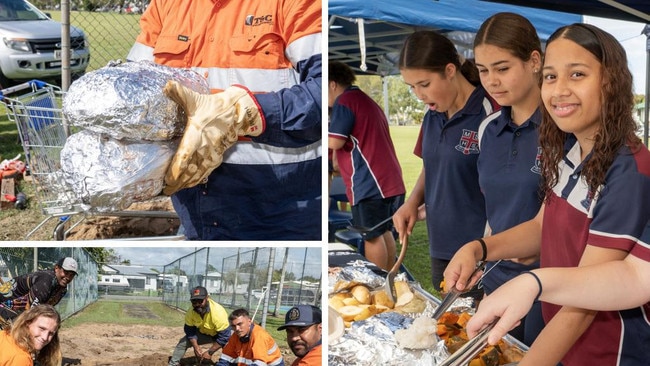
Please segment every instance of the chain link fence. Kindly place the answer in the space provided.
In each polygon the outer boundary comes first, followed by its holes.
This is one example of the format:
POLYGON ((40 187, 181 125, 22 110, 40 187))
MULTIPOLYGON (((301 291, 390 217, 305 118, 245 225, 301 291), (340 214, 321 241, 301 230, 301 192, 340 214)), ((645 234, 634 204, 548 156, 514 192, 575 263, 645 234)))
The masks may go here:
POLYGON ((98 295, 97 290, 98 265, 92 257, 82 248, 36 248, 14 247, 0 247, 0 278, 5 282, 17 276, 40 270, 53 269, 57 261, 63 257, 72 257, 78 262, 78 272, 74 279, 68 286, 68 292, 56 307, 62 319, 66 319, 97 300, 98 295))
MULTIPOLYGON (((86 72, 98 69, 106 65, 109 61, 120 59, 124 61, 140 30, 139 22, 141 14, 149 3, 145 1, 89 1, 85 0, 80 2, 70 2, 70 25, 82 29, 86 35, 90 48, 90 61, 86 72)), ((50 15, 53 20, 61 21, 60 1, 40 1, 30 1, 37 7, 50 15)))
POLYGON ((127 12, 118 5, 108 5, 104 11, 72 11, 70 14, 70 24, 78 27, 84 30, 90 45, 90 61, 89 66, 86 71, 96 70, 106 65, 109 61, 118 59, 125 60, 128 53, 140 31, 139 21, 141 15, 131 12, 127 12))
POLYGON ((197 286, 204 286, 213 299, 228 309, 245 308, 253 315, 257 314, 256 321, 265 324, 267 314, 281 315, 294 305, 307 304, 321 307, 322 281, 322 261, 321 248, 239 248, 234 255, 232 250, 226 250, 222 248, 203 248, 166 265, 161 276, 164 302, 170 306, 185 310, 189 307, 190 290, 197 286))

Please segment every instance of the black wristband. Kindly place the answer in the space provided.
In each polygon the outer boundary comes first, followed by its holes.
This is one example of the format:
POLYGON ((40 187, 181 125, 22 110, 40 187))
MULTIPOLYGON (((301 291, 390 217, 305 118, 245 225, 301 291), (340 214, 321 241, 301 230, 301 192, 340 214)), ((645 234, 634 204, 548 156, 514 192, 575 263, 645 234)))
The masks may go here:
POLYGON ((208 349, 207 351, 211 357, 216 351, 217 350, 208 349))
POLYGON ((534 277, 538 285, 538 293, 534 301, 536 302, 540 300, 539 299, 543 291, 543 289, 541 281, 537 275, 534 272, 528 271, 522 273, 525 274, 529 274, 534 277))
POLYGON ((481 261, 485 261, 487 258, 487 247, 485 241, 481 238, 477 238, 476 240, 481 244, 482 250, 482 256, 481 261))

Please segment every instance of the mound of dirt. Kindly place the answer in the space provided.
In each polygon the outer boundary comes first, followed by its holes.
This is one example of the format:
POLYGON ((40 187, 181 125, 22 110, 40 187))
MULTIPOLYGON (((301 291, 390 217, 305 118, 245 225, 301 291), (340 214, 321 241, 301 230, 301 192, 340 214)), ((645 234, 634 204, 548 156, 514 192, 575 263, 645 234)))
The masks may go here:
POLYGON ((157 237, 172 236, 177 233, 180 223, 179 218, 157 217, 159 213, 174 213, 170 198, 161 196, 146 202, 138 202, 131 205, 125 213, 134 212, 134 216, 102 216, 98 215, 89 217, 83 223, 72 230, 67 236, 66 240, 83 240, 129 238, 157 237))
MULTIPOLYGON (((63 366, 75 365, 106 366, 166 366, 176 344, 183 335, 183 327, 171 327, 139 325, 87 324, 83 324, 70 328, 61 329, 59 336, 63 355, 63 366)), ((181 361, 181 365, 188 366, 196 364, 193 352, 189 349, 181 361)), ((295 358, 289 348, 283 347, 282 351, 286 365, 290 365, 295 358)), ((220 356, 220 352, 213 354, 213 366, 220 356)), ((203 365, 209 365, 206 361, 203 365)))

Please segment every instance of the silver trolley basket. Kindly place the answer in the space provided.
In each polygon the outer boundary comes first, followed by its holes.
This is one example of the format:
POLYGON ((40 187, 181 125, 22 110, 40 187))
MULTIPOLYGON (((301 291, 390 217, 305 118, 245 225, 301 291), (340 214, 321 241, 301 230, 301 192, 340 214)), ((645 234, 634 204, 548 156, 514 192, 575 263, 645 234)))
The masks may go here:
MULTIPOLYGON (((26 235, 26 240, 51 219, 56 217, 60 220, 53 232, 54 239, 64 240, 67 233, 82 222, 89 216, 88 205, 82 203, 66 185, 61 171, 60 154, 70 132, 62 111, 62 103, 64 92, 57 86, 37 80, 33 80, 0 91, 0 100, 5 104, 9 120, 15 122, 24 151, 27 165, 35 185, 38 202, 46 218, 26 235), (66 230, 65 225, 75 215, 81 216, 66 230), (22 93, 10 98, 6 95, 21 92, 22 93)), ((150 217, 174 219, 178 217, 175 212, 159 211, 120 211, 101 215, 106 216, 150 217)), ((151 237, 152 238, 133 238, 137 240, 159 240, 163 238, 151 237)), ((164 238, 173 240, 184 239, 182 235, 164 238)))

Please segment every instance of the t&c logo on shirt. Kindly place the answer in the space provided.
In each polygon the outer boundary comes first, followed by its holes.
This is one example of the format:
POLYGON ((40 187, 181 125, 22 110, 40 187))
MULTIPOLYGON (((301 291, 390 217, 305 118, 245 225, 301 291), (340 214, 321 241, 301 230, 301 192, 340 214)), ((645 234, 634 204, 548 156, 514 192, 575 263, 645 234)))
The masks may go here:
POLYGON ((457 144, 455 147, 456 150, 461 152, 465 155, 474 154, 479 154, 478 143, 478 132, 470 130, 464 129, 463 130, 458 146, 457 144))
POLYGON ((248 26, 258 26, 264 24, 272 24, 273 22, 273 18, 271 14, 267 14, 269 15, 258 16, 252 15, 247 15, 245 19, 245 24, 248 26))

